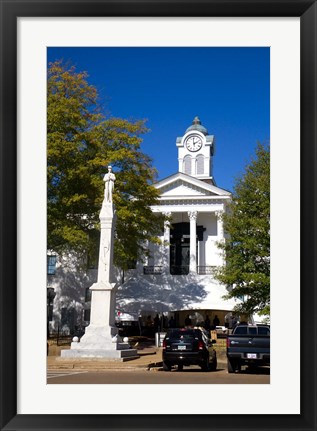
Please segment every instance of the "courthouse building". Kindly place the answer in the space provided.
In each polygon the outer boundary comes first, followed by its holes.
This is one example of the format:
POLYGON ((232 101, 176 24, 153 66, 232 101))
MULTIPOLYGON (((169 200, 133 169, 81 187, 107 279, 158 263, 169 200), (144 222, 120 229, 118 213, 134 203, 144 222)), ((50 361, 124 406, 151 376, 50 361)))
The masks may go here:
MULTIPOLYGON (((183 324, 185 317, 189 314, 193 323, 198 324, 208 315, 211 320, 217 315, 221 324, 225 324, 225 317, 236 304, 236 300, 223 300, 227 288, 214 279, 213 272, 214 268, 225 264, 225 256, 217 244, 225 240, 222 218, 231 199, 231 193, 218 186, 213 175, 213 158, 215 154, 215 139, 201 123, 197 116, 192 123, 176 141, 179 159, 174 161, 177 172, 157 182, 155 186, 160 192, 159 203, 152 207, 153 212, 164 212, 170 220, 166 222, 160 238, 160 244, 146 244, 150 251, 150 256, 146 262, 137 264, 136 269, 128 271, 125 275, 123 284, 119 288, 117 294, 117 310, 122 313, 128 313, 132 316, 137 316, 145 324, 147 318, 157 315, 169 318, 172 314, 179 326, 183 324)), ((54 290, 55 297, 51 305, 51 327, 56 329, 57 322, 62 327, 73 325, 82 326, 89 323, 89 288, 94 281, 97 274, 96 269, 76 276, 62 262, 56 266, 56 271, 49 280, 50 288, 54 290)))

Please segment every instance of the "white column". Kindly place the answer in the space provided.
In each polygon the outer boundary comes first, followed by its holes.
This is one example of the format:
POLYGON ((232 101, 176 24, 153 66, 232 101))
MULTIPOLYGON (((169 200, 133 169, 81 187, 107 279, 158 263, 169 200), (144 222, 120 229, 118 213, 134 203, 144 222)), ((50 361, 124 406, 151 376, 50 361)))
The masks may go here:
POLYGON ((196 253, 196 238, 197 232, 196 234, 196 229, 197 211, 189 211, 188 214, 190 221, 190 261, 189 270, 192 274, 197 272, 196 253))
MULTIPOLYGON (((163 246, 164 251, 163 260, 163 271, 169 274, 170 268, 170 222, 171 221, 167 220, 164 223, 164 242, 163 246)), ((164 212, 163 214, 168 217, 171 217, 172 212, 164 212)))
POLYGON ((216 211, 215 214, 217 218, 217 235, 219 240, 225 239, 224 238, 223 220, 223 218, 222 217, 224 212, 222 210, 220 211, 216 211))
POLYGON ((198 248, 199 252, 198 259, 198 266, 206 266, 206 264, 205 259, 206 261, 205 252, 205 242, 204 240, 202 241, 198 241, 198 248))
MULTIPOLYGON (((225 239, 224 237, 223 218, 224 211, 220 210, 221 211, 216 211, 215 214, 217 218, 217 234, 218 242, 223 243, 225 239)), ((217 251, 218 259, 220 259, 219 262, 220 266, 221 265, 225 264, 225 255, 224 251, 218 248, 217 251)))

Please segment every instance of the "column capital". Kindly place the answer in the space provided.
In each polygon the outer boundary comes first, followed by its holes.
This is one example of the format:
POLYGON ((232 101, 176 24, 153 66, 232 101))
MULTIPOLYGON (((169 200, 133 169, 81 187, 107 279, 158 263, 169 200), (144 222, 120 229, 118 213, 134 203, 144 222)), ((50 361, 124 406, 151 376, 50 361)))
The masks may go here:
POLYGON ((216 212, 215 210, 215 215, 218 217, 222 217, 224 213, 224 210, 217 210, 216 212))
POLYGON ((196 211, 188 211, 188 216, 190 220, 196 220, 197 218, 198 212, 196 211))
MULTIPOLYGON (((165 230, 169 228, 170 228, 171 221, 169 220, 164 220, 164 228, 165 230)), ((172 213, 170 212, 162 212, 163 215, 169 218, 171 217, 172 213)))
POLYGON ((165 231, 170 229, 171 224, 169 220, 165 220, 164 223, 164 229, 165 231))

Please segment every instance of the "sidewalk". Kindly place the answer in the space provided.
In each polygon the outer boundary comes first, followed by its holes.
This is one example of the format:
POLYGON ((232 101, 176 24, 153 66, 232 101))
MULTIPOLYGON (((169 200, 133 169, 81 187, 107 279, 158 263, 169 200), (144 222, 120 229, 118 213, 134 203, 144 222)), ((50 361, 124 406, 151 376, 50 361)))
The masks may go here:
POLYGON ((142 346, 135 346, 138 350, 138 357, 128 358, 117 360, 100 359, 96 358, 91 359, 83 358, 61 358, 60 353, 61 350, 70 347, 60 347, 53 345, 55 346, 50 346, 49 353, 47 357, 47 370, 53 370, 62 369, 60 370, 71 369, 80 370, 87 369, 91 370, 114 369, 144 369, 149 370, 153 368, 157 369, 162 367, 162 348, 149 345, 142 346))
MULTIPOLYGON (((49 354, 47 357, 47 367, 48 371, 57 370, 94 370, 99 371, 107 369, 116 370, 132 370, 136 369, 151 370, 161 370, 163 365, 162 360, 162 348, 154 345, 141 345, 139 346, 135 346, 138 350, 138 358, 128 358, 117 360, 112 360, 93 358, 94 359, 78 358, 61 358, 60 353, 61 347, 51 346, 49 354)), ((218 367, 222 367, 226 366, 226 358, 223 352, 217 352, 218 367)), ((66 349, 70 347, 62 347, 66 349)))

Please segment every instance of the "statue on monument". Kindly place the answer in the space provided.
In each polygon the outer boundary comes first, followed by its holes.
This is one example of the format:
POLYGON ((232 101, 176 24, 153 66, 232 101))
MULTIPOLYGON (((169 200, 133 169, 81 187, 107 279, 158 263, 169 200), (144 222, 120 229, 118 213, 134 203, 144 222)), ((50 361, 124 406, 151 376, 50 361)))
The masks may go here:
POLYGON ((108 203, 112 203, 112 196, 114 188, 114 183, 116 179, 114 174, 112 171, 112 167, 110 166, 108 166, 108 173, 104 175, 103 181, 105 181, 105 188, 104 197, 106 202, 108 203))

